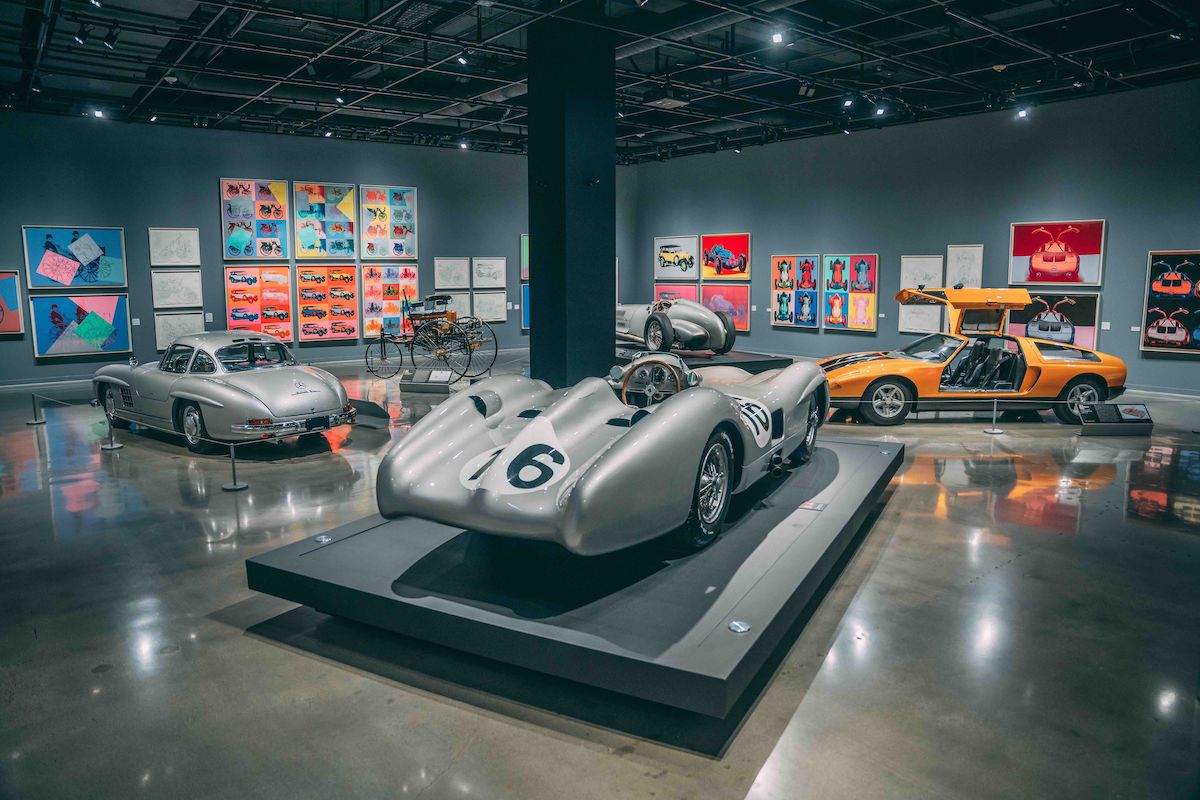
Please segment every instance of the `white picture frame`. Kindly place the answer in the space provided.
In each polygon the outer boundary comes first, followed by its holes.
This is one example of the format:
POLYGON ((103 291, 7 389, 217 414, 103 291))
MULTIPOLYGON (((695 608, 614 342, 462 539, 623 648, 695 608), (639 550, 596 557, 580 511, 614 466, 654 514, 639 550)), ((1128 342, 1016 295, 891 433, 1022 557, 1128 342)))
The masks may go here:
MULTIPOLYGON (((900 289, 923 287, 940 288, 944 282, 944 261, 942 255, 902 255, 900 261, 900 289)), ((900 304, 898 315, 898 332, 928 334, 940 332, 942 326, 942 307, 938 305, 909 306, 900 304)))
POLYGON ((471 259, 454 257, 434 257, 434 291, 449 289, 470 289, 471 259))
POLYGON ((472 259, 471 272, 472 286, 477 289, 486 288, 505 288, 507 284, 506 267, 506 257, 474 257, 472 259))
POLYGON ((473 315, 486 322, 493 322, 502 323, 507 321, 507 291, 474 291, 472 297, 473 315))
POLYGON ((160 352, 165 350, 177 337, 192 334, 205 332, 204 312, 200 310, 188 311, 154 312, 154 321, 156 348, 160 352))
POLYGON ((459 318, 472 316, 471 291, 450 291, 448 292, 438 292, 446 295, 450 298, 447 304, 447 310, 455 312, 459 318))
POLYGON ((200 269, 152 269, 151 273, 153 306, 157 309, 162 308, 194 308, 203 306, 202 273, 200 269))
POLYGON ((700 280, 700 235, 656 236, 653 241, 652 262, 655 282, 686 282, 700 280), (690 259, 690 266, 686 269, 673 265, 661 266, 660 253, 663 247, 676 248, 690 259))
POLYGON ((947 287, 952 287, 960 283, 966 288, 983 288, 983 268, 984 244, 952 244, 947 246, 947 254, 945 268, 945 283, 947 287))
POLYGON ((201 267, 199 228, 183 228, 149 227, 148 232, 150 267, 201 267))

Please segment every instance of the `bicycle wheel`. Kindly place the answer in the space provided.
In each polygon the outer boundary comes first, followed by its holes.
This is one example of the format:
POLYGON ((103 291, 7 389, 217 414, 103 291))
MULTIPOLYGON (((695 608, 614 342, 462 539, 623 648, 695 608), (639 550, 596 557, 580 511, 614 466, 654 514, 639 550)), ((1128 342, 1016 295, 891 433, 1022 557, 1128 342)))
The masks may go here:
POLYGON ((493 330, 489 324, 476 317, 466 317, 458 322, 468 337, 472 354, 469 371, 465 375, 470 378, 482 376, 490 370, 494 364, 497 357, 498 347, 496 338, 493 330))
POLYGON ((457 379, 463 377, 470 368, 471 352, 469 340, 462 328, 455 323, 442 319, 428 321, 418 327, 409 346, 409 354, 416 369, 449 369, 457 379))
POLYGON ((387 379, 394 377, 401 370, 403 362, 403 352, 399 346, 391 340, 386 338, 380 338, 372 341, 367 345, 365 359, 368 370, 377 377, 387 379))

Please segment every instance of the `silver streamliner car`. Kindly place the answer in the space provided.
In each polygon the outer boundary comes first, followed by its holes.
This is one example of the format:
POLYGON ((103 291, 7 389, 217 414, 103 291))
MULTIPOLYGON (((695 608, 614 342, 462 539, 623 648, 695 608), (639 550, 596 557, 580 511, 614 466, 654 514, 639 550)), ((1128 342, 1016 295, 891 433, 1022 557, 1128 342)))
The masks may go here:
POLYGON ((92 377, 96 395, 113 427, 127 427, 131 422, 182 433, 189 449, 201 453, 212 447, 211 440, 235 442, 287 436, 353 423, 356 412, 339 380, 324 370, 298 364, 284 343, 267 334, 221 331, 178 337, 155 364, 104 365, 92 377))
POLYGON ((710 349, 719 354, 726 353, 733 348, 736 338, 734 320, 726 312, 715 312, 701 304, 687 299, 672 298, 659 300, 649 304, 618 304, 616 311, 616 333, 619 338, 643 343, 649 350, 668 351, 674 347, 689 350, 710 349))
POLYGON ((610 552, 669 533, 683 545, 701 549, 717 536, 732 495, 782 467, 785 461, 806 462, 828 408, 827 382, 819 366, 805 362, 755 375, 731 366, 690 369, 675 354, 641 353, 626 367, 614 367, 608 379, 588 378, 567 389, 554 389, 543 382, 514 374, 487 379, 448 399, 419 422, 383 459, 376 484, 380 512, 387 517, 414 516, 500 536, 554 541, 579 556, 610 552))

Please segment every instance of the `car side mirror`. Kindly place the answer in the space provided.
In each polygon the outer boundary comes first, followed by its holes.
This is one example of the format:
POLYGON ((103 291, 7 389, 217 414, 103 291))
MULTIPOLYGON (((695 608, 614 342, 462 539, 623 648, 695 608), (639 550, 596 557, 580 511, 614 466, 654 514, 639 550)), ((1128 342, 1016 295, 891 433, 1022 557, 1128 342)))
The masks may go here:
POLYGON ((131 356, 128 360, 129 366, 134 367, 138 366, 140 361, 135 357, 131 356))
POLYGON ((610 379, 614 381, 621 381, 624 376, 624 370, 621 366, 614 365, 610 370, 609 375, 610 379))
POLYGON ((694 371, 688 371, 686 375, 686 382, 689 387, 694 387, 700 384, 701 380, 700 374, 694 371))

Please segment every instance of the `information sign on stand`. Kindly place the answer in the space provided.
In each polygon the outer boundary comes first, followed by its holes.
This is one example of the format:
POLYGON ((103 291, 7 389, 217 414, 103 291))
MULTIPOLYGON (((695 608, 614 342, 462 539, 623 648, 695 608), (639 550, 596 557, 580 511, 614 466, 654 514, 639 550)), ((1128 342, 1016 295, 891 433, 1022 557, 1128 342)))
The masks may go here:
POLYGON ((1153 422, 1146 405, 1138 403, 1099 403, 1095 404, 1080 404, 1079 412, 1082 424, 1081 435, 1090 436, 1119 436, 1150 435, 1153 429, 1153 422))

